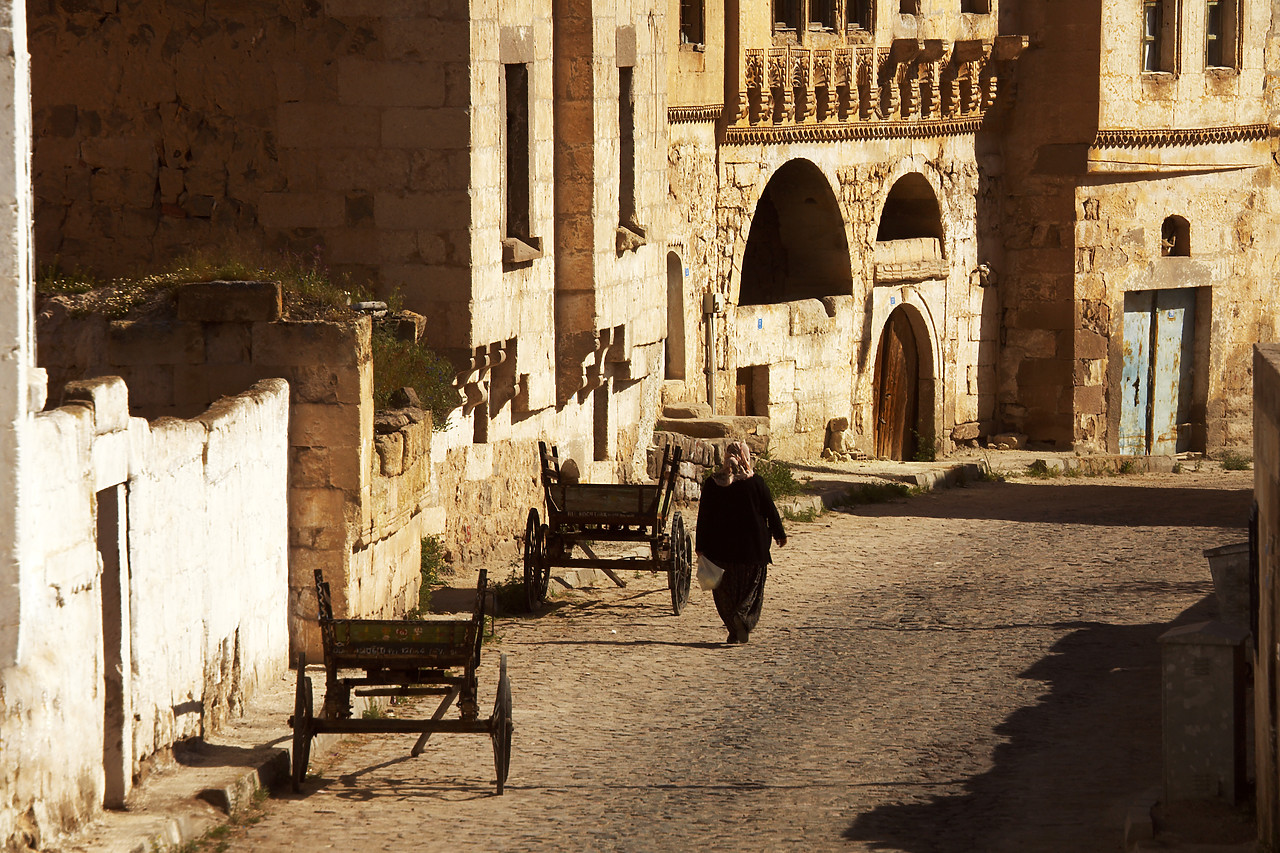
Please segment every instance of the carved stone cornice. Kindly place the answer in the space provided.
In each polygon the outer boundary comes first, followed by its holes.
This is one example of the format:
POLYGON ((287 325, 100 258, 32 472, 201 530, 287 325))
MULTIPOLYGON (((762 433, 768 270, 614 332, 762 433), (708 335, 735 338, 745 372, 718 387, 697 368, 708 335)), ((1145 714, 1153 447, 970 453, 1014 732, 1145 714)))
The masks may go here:
POLYGON ((1091 147, 1098 148, 1153 148, 1220 144, 1247 141, 1258 141, 1266 139, 1274 133, 1268 124, 1252 124, 1248 125, 1200 128, 1160 129, 1115 129, 1098 131, 1091 147))
POLYGON ((834 124, 751 126, 734 125, 726 129, 725 144, 769 144, 877 139, 914 139, 971 134, 981 129, 983 116, 937 120, 867 122, 849 122, 834 124))
POLYGON ((724 110, 724 105, 720 104, 713 105, 691 106, 668 107, 668 123, 703 122, 714 122, 720 118, 724 110))

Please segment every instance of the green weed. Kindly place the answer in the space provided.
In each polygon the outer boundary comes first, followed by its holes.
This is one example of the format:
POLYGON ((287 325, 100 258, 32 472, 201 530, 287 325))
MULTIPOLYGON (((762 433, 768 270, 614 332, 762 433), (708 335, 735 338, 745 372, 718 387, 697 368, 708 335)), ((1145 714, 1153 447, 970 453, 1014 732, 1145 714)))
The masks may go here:
POLYGON ((1059 467, 1050 465, 1044 460, 1035 460, 1026 468, 1025 475, 1037 479, 1055 479, 1063 476, 1063 469, 1059 467))
POLYGON ((1227 450, 1222 457, 1221 462, 1223 470, 1234 471, 1243 471, 1252 469, 1252 457, 1236 450, 1227 450))
POLYGON ((527 605, 522 564, 512 564, 508 577, 491 583, 490 588, 493 593, 499 611, 505 614, 521 613, 527 611, 527 605))
POLYGON ((1117 467, 1116 474, 1119 475, 1127 475, 1137 473, 1137 468, 1135 460, 1126 459, 1117 467))
POLYGON ((370 703, 362 713, 362 719, 369 720, 376 720, 383 719, 387 716, 382 706, 376 703, 370 703))
POLYGON ((457 389, 453 386, 454 370, 448 360, 416 342, 399 339, 382 324, 375 324, 371 342, 374 368, 374 402, 377 409, 389 407, 391 394, 403 387, 410 387, 415 390, 424 408, 432 414, 433 430, 445 429, 450 412, 460 405, 457 389))
POLYGON ((913 461, 920 462, 935 462, 940 443, 934 435, 924 436, 913 430, 913 434, 916 439, 917 449, 913 457, 913 461))
POLYGON ((757 459, 754 466, 757 474, 761 476, 769 487, 770 491, 774 498, 779 498, 799 495, 803 489, 802 484, 796 479, 790 466, 786 463, 764 456, 757 459))
POLYGON ((807 523, 812 522, 822 514, 823 511, 811 506, 803 509, 794 509, 790 507, 785 507, 783 511, 783 516, 786 520, 803 523, 807 523))

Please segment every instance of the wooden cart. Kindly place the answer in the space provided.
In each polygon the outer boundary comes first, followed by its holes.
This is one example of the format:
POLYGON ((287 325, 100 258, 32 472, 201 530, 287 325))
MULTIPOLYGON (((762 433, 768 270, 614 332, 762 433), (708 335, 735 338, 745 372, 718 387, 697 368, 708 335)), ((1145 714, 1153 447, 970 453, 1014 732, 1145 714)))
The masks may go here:
POLYGON ((680 447, 665 446, 657 484, 581 484, 562 481, 557 449, 540 442, 541 478, 544 486, 547 520, 542 524, 536 506, 528 513, 524 544, 524 576, 527 604, 531 611, 545 600, 552 567, 602 569, 620 586, 626 586, 615 570, 636 569, 667 572, 673 610, 679 616, 688 599, 692 567, 692 540, 679 510, 671 514, 681 455, 680 447), (648 556, 610 558, 596 556, 591 546, 597 541, 648 543, 648 556), (575 545, 587 556, 572 556, 575 545), (671 513, 669 533, 666 526, 671 513))
POLYGON ((315 573, 326 676, 325 697, 319 716, 314 715, 311 679, 305 674, 305 657, 299 662, 294 714, 288 721, 293 729, 292 781, 295 792, 306 775, 312 737, 322 733, 397 733, 420 734, 410 754, 419 756, 431 734, 438 732, 487 734, 492 742, 498 794, 502 794, 508 773, 513 726, 511 689, 506 670, 506 654, 502 655, 493 714, 489 719, 478 718, 477 674, 483 640, 487 583, 486 571, 480 572, 474 609, 470 617, 417 620, 333 619, 329 586, 318 569, 315 573), (359 696, 400 697, 439 695, 443 697, 431 719, 390 718, 352 719, 352 694, 359 696), (461 718, 443 719, 456 700, 461 718))

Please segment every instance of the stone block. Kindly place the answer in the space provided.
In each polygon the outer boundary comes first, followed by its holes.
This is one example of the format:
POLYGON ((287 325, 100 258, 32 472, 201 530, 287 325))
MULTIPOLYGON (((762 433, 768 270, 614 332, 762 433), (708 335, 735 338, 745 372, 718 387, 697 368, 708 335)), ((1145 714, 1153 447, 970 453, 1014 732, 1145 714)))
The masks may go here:
POLYGON ((736 432, 734 425, 730 419, 721 418, 681 419, 658 418, 654 428, 661 431, 678 433, 687 436, 702 438, 722 438, 734 436, 736 432))
MULTIPOLYGON (((278 109, 279 143, 284 148, 305 149, 356 148, 374 149, 380 145, 380 110, 374 107, 339 104, 302 102, 281 104, 278 109)), ((335 196, 340 202, 342 196, 335 196)))
POLYGON ((713 416, 710 406, 705 403, 679 403, 665 406, 662 411, 662 417, 668 419, 704 418, 713 416))
POLYGON ((1103 387, 1098 385, 1090 386, 1076 386, 1074 393, 1074 408, 1076 414, 1100 414, 1105 411, 1104 406, 1103 387))
MULTIPOLYGON (((173 369, 173 404, 181 411, 191 412, 191 417, 204 411, 216 398, 210 394, 207 370, 204 365, 175 365, 173 369)), ((237 394, 247 389, 248 385, 242 385, 230 393, 237 394)))
POLYGON ((322 321, 262 323, 253 324, 252 350, 255 364, 328 366, 361 364, 370 360, 370 321, 367 316, 348 323, 326 322, 322 321))
POLYGON ((270 321, 279 319, 282 311, 282 286, 279 282, 259 281, 216 281, 185 285, 177 291, 178 318, 188 322, 244 323, 256 321, 270 321))
POLYGON ((389 147, 416 150, 467 150, 471 136, 470 116, 466 109, 447 107, 428 108, 399 108, 385 110, 382 119, 382 136, 384 144, 389 147))
POLYGON ((359 406, 294 403, 291 408, 289 441, 291 446, 327 447, 334 449, 341 447, 358 447, 361 439, 360 411, 359 406))
POLYGON ((124 380, 116 375, 70 382, 64 387, 61 404, 66 405, 73 402, 87 403, 93 409, 95 434, 100 435, 128 429, 129 422, 129 390, 124 380))
POLYGON ((162 321, 138 321, 117 320, 109 324, 107 338, 107 358, 111 365, 143 365, 194 364, 203 362, 205 355, 203 328, 197 323, 162 321))
POLYGON ((414 62, 379 61, 354 56, 341 59, 338 64, 339 102, 345 105, 388 107, 440 107, 444 105, 445 80, 445 66, 438 61, 414 62))
POLYGON ((289 447, 289 481, 292 486, 303 488, 324 488, 330 486, 330 447, 289 447))
POLYGON ((326 192, 266 192, 259 197, 258 210, 259 223, 267 228, 291 229, 298 228, 339 228, 345 224, 345 198, 341 194, 326 192))
POLYGON ((953 441, 966 441, 976 439, 980 435, 981 431, 979 424, 975 422, 968 422, 970 423, 959 424, 954 427, 951 432, 951 437, 953 441))
POLYGON ((205 363, 212 365, 247 364, 251 358, 252 329, 247 323, 229 322, 206 323, 204 329, 205 363))
POLYGON ((1074 356, 1078 359, 1103 359, 1107 357, 1108 339, 1095 332, 1084 329, 1075 329, 1074 334, 1074 356))
POLYGON ((379 469, 381 474, 386 477, 397 477, 404 471, 405 451, 403 437, 398 431, 393 433, 376 435, 374 440, 375 448, 379 461, 379 469))

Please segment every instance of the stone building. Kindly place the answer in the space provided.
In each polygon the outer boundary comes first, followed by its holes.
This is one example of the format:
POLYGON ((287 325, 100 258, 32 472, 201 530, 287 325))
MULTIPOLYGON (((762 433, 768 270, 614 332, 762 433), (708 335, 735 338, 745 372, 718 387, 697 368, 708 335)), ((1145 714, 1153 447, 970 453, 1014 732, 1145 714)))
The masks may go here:
POLYGON ((1056 447, 1143 454, 1218 449, 1249 442, 1248 363, 1251 342, 1275 335, 1266 270, 1278 244, 1271 221, 1271 148, 1263 48, 1272 27, 1270 7, 1258 3, 1113 0, 1069 4, 983 0, 873 0, 839 3, 798 0, 721 6, 711 1, 670 3, 667 17, 680 20, 680 38, 668 56, 673 220, 669 238, 670 320, 667 396, 704 397, 721 411, 770 416, 773 446, 788 455, 821 451, 830 421, 848 417, 854 443, 867 454, 905 458, 1006 431, 1056 447))

